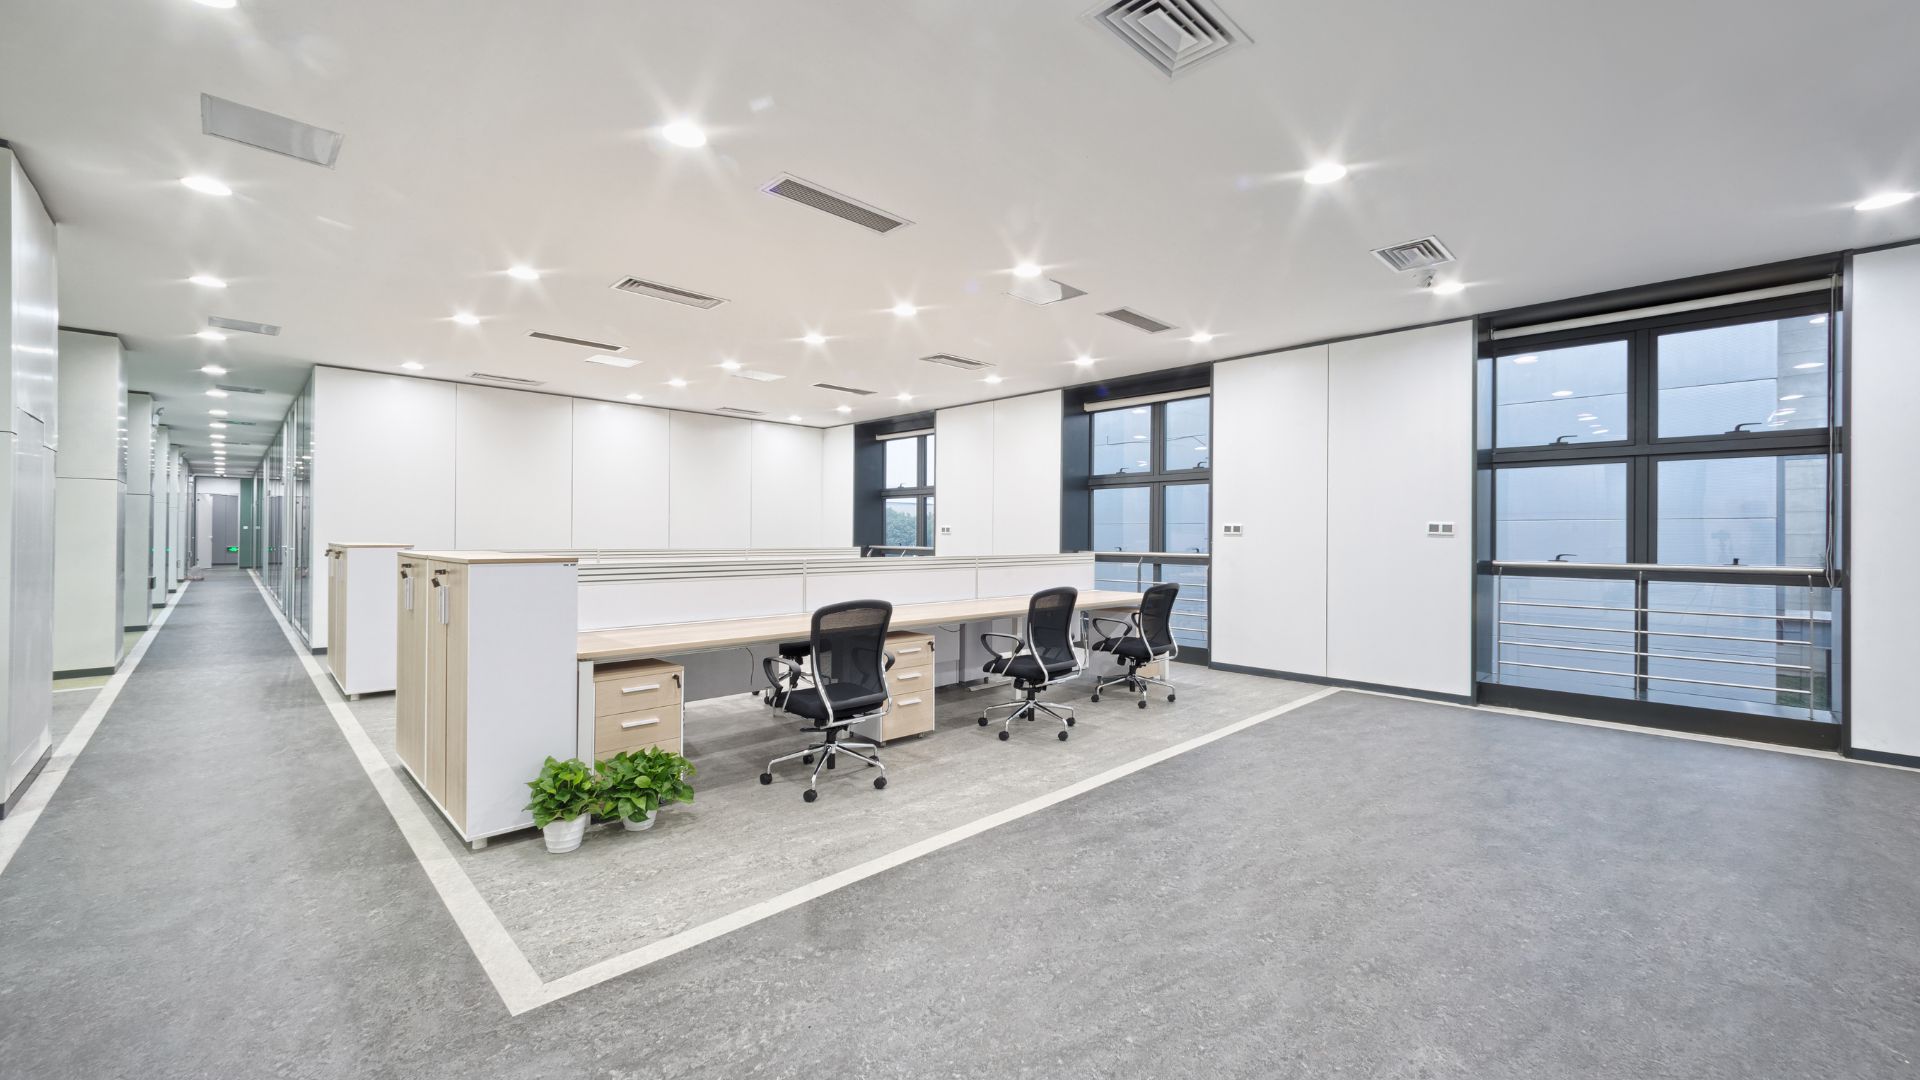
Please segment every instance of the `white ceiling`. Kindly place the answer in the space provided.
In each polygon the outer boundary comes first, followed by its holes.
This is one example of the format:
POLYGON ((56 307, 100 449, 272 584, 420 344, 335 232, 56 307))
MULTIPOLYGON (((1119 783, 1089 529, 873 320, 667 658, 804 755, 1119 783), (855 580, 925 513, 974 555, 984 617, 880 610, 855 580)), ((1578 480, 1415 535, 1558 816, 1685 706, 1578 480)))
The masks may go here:
POLYGON ((411 358, 442 379, 483 371, 543 379, 551 391, 696 409, 740 405, 825 426, 1917 235, 1920 201, 1870 215, 1849 208, 1875 190, 1920 188, 1920 68, 1910 57, 1920 12, 1911 2, 1703 0, 1564 5, 1525 0, 1327 3, 1219 0, 1254 41, 1171 81, 1083 17, 1091 0, 892 0, 876 3, 391 0, 242 0, 230 11, 181 0, 68 0, 11 7, 0 43, 0 137, 12 141, 60 223, 62 322, 123 335, 137 387, 157 393, 181 444, 203 449, 207 406, 276 421, 313 362, 390 371, 411 358), (345 133, 337 168, 325 169, 201 135, 197 98, 204 91, 345 133), (916 222, 882 237, 758 190, 782 171, 805 177, 916 222), (1431 234, 1453 247, 1465 292, 1441 298, 1377 264, 1368 249, 1431 234), (1046 309, 1006 298, 1007 269, 1028 258, 1090 295, 1046 309), (616 342, 645 363, 625 371, 581 363, 582 350, 527 339, 530 329, 616 342), (610 291, 630 274, 728 298, 705 312, 610 291), (210 314, 279 323, 284 334, 208 345, 190 337, 210 314), (212 357, 232 369, 220 380, 274 392, 211 403, 196 368, 212 357), (1151 337, 1095 314, 1125 304, 1183 328, 1151 337), (937 350, 993 362, 1005 383, 916 361, 937 350), (706 125, 712 141, 696 151, 667 145, 657 128, 680 117, 706 125), (1311 188, 1298 173, 1328 158, 1352 166, 1346 181, 1311 188), (788 377, 763 385, 729 377, 716 366, 725 357, 788 377), (225 179, 235 196, 210 199, 176 182, 192 172, 225 179), (881 390, 853 400, 808 386, 820 380, 881 390), (222 293, 186 283, 197 272, 230 280, 222 293), (544 272, 535 284, 504 276, 518 262, 544 272), (925 308, 909 321, 887 311, 903 298, 925 308), (484 317, 471 329, 448 321, 457 309, 484 317), (1204 347, 1183 340, 1195 328, 1221 335, 1204 347), (811 329, 832 337, 822 348, 795 340, 811 329))

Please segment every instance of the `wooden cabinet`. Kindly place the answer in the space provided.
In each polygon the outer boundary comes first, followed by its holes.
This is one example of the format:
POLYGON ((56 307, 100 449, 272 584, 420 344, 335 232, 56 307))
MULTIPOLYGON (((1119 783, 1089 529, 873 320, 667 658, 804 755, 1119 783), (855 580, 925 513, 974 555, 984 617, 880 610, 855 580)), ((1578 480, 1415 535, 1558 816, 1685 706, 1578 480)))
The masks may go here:
POLYGON ((325 552, 327 584, 327 668, 341 691, 353 699, 365 693, 380 693, 397 690, 396 613, 389 591, 398 555, 408 545, 387 543, 330 543, 325 552))
POLYGON ((591 760, 596 762, 619 752, 655 747, 683 754, 683 706, 685 671, 681 666, 660 660, 644 659, 596 666, 592 680, 594 717, 591 760))
POLYGON ((425 776, 425 660, 428 611, 424 595, 424 580, 430 572, 426 559, 404 554, 396 559, 396 594, 395 598, 396 714, 395 732, 396 752, 406 767, 417 779, 425 776))
POLYGON ((895 631, 888 635, 886 649, 894 658, 894 665, 886 675, 892 702, 886 714, 855 726, 855 730, 870 740, 884 743, 891 740, 935 730, 935 643, 932 635, 911 631, 895 631))

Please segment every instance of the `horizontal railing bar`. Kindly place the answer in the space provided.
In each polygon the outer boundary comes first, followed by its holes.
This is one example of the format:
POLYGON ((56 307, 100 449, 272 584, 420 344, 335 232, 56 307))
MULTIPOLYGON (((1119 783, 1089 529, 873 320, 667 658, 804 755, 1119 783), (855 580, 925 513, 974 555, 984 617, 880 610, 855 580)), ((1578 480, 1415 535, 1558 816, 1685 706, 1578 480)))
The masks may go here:
MULTIPOLYGON (((1648 629, 1645 633, 1649 636, 1681 637, 1710 640, 1729 641, 1812 647, 1830 650, 1830 646, 1804 640, 1768 638, 1734 635, 1721 635, 1648 629)), ((1643 632, 1631 627, 1609 627, 1548 623, 1501 619, 1498 625, 1614 633, 1637 634, 1643 632)))
POLYGON ((1564 571, 1581 569, 1614 572, 1654 572, 1664 574, 1688 574, 1706 576, 1721 574, 1732 576, 1774 576, 1800 578, 1812 578, 1826 575, 1825 567, 1796 567, 1774 566, 1567 562, 1553 561, 1508 561, 1494 560, 1489 565, 1498 570, 1545 570, 1564 571))
MULTIPOLYGON (((1643 677, 1650 681, 1674 682, 1686 684, 1742 689, 1765 693, 1787 693, 1811 696, 1812 690, 1783 687, 1771 687, 1706 680, 1698 680, 1649 674, 1643 677)), ((1631 672, 1622 672, 1512 661, 1504 661, 1503 666, 1593 674, 1632 679, 1642 678, 1631 672)))
POLYGON ((1210 560, 1210 552, 1188 552, 1092 551, 1096 561, 1114 562, 1165 561, 1181 561, 1196 562, 1210 560))
POLYGON ((1498 645, 1594 653, 1598 654, 1642 657, 1689 662, 1718 663, 1808 672, 1812 670, 1809 665, 1787 664, 1762 661, 1660 653, 1649 651, 1626 650, 1548 643, 1514 641, 1501 639, 1498 645))
POLYGON ((1512 600, 1502 598, 1495 602, 1502 605, 1611 612, 1616 613, 1641 612, 1652 614, 1753 619, 1766 619, 1778 621, 1818 622, 1822 620, 1805 615, 1775 614, 1751 614, 1629 607, 1618 607, 1512 600))

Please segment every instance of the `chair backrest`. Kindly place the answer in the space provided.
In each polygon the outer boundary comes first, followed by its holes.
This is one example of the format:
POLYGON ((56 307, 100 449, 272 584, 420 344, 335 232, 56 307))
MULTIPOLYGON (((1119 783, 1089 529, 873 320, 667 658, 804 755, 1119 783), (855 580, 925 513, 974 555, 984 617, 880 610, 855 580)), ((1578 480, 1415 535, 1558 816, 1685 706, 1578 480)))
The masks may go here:
POLYGON ((1028 644, 1036 658, 1049 667, 1064 663, 1077 664, 1078 658, 1072 644, 1072 627, 1077 604, 1077 590, 1071 587, 1058 587, 1037 592, 1031 599, 1026 627, 1028 644))
POLYGON ((1141 634, 1148 645, 1155 653, 1171 651, 1174 647, 1170 621, 1179 589, 1179 583, 1163 583, 1148 588, 1143 595, 1139 606, 1141 634))
POLYGON ((823 607, 813 612, 811 642, 814 667, 820 687, 830 684, 848 685, 870 693, 885 694, 884 652, 893 606, 884 600, 853 600, 823 607))

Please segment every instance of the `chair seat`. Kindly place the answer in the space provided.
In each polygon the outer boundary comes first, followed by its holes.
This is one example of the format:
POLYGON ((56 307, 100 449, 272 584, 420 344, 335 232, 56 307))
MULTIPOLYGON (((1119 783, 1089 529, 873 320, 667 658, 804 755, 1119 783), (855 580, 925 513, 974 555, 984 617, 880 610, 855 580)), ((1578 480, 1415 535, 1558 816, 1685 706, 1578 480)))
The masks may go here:
POLYGON ((1130 636, 1122 638, 1107 638, 1097 642, 1093 647, 1095 651, 1108 652, 1121 659, 1136 661, 1143 664, 1156 659, 1155 655, 1147 642, 1140 638, 1130 636))
POLYGON ((1029 654, 1023 654, 1007 658, 996 658, 983 665, 984 673, 1009 676, 1017 682, 1032 683, 1043 683, 1072 674, 1074 666, 1071 660, 1063 661, 1050 665, 1042 665, 1037 658, 1029 654))
POLYGON ((783 642, 778 645, 778 652, 781 657, 791 659, 805 659, 811 655, 811 644, 808 640, 783 642))
MULTIPOLYGON (((831 684, 827 689, 833 712, 832 717, 836 722, 872 713, 886 702, 885 692, 870 692, 849 684, 831 684)), ((826 722, 829 717, 818 688, 803 688, 788 693, 783 705, 787 712, 812 720, 817 724, 826 722)))

